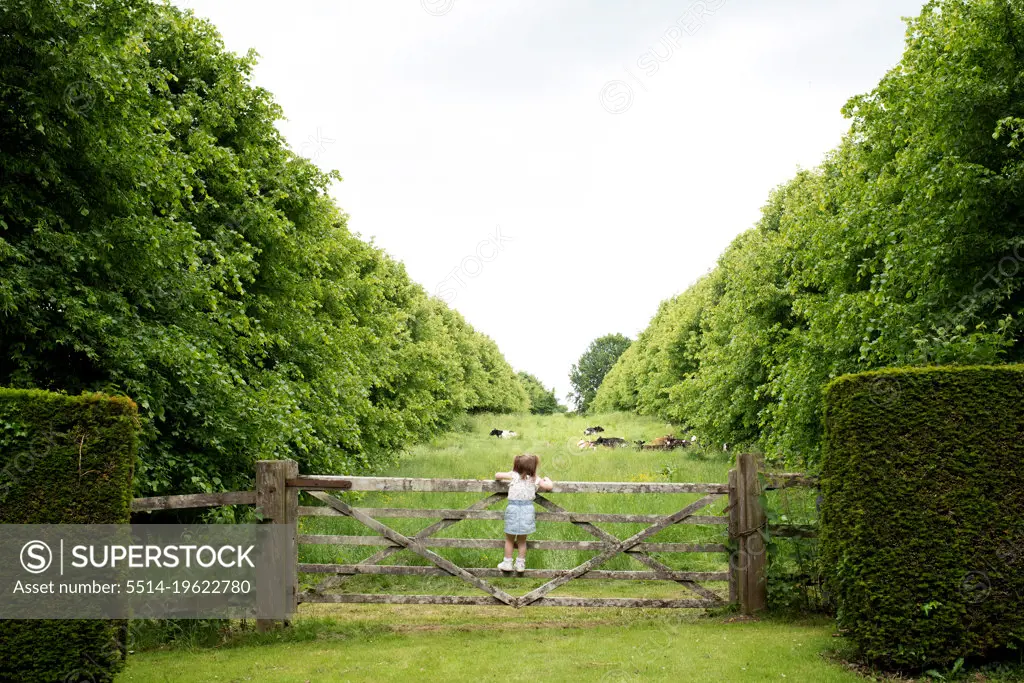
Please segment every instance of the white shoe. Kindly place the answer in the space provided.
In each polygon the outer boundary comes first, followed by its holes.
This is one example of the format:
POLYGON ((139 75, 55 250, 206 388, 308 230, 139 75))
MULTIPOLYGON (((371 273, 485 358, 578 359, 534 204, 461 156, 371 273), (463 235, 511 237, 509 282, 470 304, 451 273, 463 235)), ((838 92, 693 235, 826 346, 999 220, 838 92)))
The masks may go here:
POLYGON ((523 573, 525 570, 525 559, 521 558, 516 558, 514 565, 515 571, 518 573, 523 573))
POLYGON ((502 562, 497 565, 497 567, 499 570, 508 572, 513 570, 513 560, 510 558, 505 558, 502 562))

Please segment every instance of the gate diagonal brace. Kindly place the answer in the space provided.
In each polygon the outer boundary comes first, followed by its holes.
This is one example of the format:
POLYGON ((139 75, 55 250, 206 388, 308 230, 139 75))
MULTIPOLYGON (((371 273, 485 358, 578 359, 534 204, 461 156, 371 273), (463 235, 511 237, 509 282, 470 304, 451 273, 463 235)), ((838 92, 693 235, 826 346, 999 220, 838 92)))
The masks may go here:
POLYGON ((411 539, 352 507, 335 497, 322 492, 310 492, 311 495, 338 511, 357 520, 380 535, 428 560, 440 568, 489 594, 508 605, 513 605, 517 602, 515 597, 466 571, 445 558, 424 547, 418 540, 411 539))
MULTIPOLYGON (((651 556, 646 551, 632 550, 625 550, 626 554, 659 573, 673 571, 671 568, 651 556)), ((580 527, 592 535, 610 544, 617 544, 620 539, 589 522, 580 522, 573 520, 573 524, 580 527)), ((717 594, 695 581, 689 580, 677 580, 677 582, 704 598, 725 604, 723 600, 717 594)), ((547 510, 554 512, 569 512, 542 495, 537 495, 536 502, 547 510)), ((665 580, 674 580, 669 577, 665 577, 665 580)))
POLYGON ((609 545, 608 549, 559 577, 546 583, 513 601, 512 605, 516 607, 526 606, 539 599, 559 586, 578 577, 599 566, 615 555, 626 551, 665 528, 674 524, 692 515, 698 510, 710 504, 723 494, 710 494, 691 504, 627 539, 609 545))
MULTIPOLYGON (((418 532, 411 540, 423 540, 464 520, 465 519, 443 519, 434 523, 418 532)), ((362 565, 375 565, 379 563, 403 549, 398 547, 387 547, 358 563, 362 565)), ((507 497, 507 493, 495 493, 469 506, 465 510, 483 510, 507 497)), ((334 587, 339 583, 351 577, 353 575, 329 577, 315 587, 316 592, 320 593, 334 587)))

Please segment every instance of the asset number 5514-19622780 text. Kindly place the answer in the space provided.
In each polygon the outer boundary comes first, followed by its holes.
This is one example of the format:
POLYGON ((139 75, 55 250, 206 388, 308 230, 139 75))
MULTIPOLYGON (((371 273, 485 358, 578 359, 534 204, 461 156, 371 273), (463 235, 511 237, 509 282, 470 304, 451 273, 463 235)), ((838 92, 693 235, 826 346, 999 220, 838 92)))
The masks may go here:
POLYGON ((251 592, 251 582, 247 580, 199 580, 195 581, 181 580, 152 582, 154 581, 132 580, 126 583, 126 593, 163 593, 186 594, 246 594, 251 592))

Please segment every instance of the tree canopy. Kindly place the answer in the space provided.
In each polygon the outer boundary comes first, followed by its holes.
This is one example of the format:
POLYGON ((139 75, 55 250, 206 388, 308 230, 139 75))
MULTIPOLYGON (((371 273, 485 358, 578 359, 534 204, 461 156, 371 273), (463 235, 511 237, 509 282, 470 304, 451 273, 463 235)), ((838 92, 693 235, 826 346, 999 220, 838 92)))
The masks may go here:
POLYGON ((608 375, 593 403, 598 409, 631 409, 687 423, 711 440, 754 445, 795 464, 817 463, 822 429, 822 386, 840 374, 890 366, 1018 362, 1024 358, 1024 229, 1021 198, 1024 187, 1024 7, 1008 0, 935 0, 909 22, 904 56, 871 93, 851 99, 843 111, 853 122, 849 132, 817 169, 802 172, 772 193, 757 225, 735 239, 711 273, 678 297, 663 303, 650 325, 608 375))
POLYGON ((544 415, 567 412, 567 408, 559 403, 556 397, 554 389, 547 389, 537 377, 526 372, 518 372, 518 379, 526 390, 529 397, 531 413, 544 415))
POLYGON ((145 0, 11 0, 0 11, 0 386, 126 393, 138 402, 145 431, 135 485, 141 495, 245 487, 257 458, 295 458, 305 471, 332 472, 370 468, 407 443, 443 430, 466 410, 525 411, 528 395, 494 342, 409 279, 402 265, 347 230, 346 216, 328 196, 329 183, 341 179, 291 152, 275 126, 283 114, 269 93, 250 82, 256 56, 229 53, 213 26, 189 12, 145 0))
POLYGON ((569 377, 572 390, 571 397, 579 413, 587 412, 605 376, 631 344, 631 340, 623 335, 616 333, 600 337, 592 342, 576 363, 571 368, 569 377))

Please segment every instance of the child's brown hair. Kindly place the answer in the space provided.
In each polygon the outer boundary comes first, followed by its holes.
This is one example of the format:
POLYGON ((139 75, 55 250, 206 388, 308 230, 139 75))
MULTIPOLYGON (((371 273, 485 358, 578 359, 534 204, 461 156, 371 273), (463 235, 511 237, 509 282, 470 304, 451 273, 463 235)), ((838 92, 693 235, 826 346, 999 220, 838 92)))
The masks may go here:
POLYGON ((539 463, 539 456, 532 454, 527 453, 516 456, 514 460, 513 471, 517 473, 522 477, 531 477, 535 476, 539 463))

